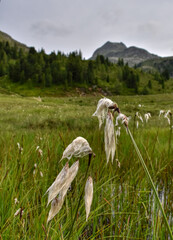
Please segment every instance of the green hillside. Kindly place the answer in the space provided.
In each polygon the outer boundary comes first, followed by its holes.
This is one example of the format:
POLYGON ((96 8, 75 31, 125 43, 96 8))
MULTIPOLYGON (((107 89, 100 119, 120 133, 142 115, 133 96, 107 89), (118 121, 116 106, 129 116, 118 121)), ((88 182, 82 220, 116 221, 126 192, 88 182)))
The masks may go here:
POLYGON ((148 60, 140 63, 137 67, 138 67, 146 71, 157 71, 163 73, 161 72, 168 71, 169 74, 172 78, 173 76, 173 57, 162 57, 164 58, 160 58, 148 60))
POLYGON ((6 34, 0 32, 0 59, 0 91, 8 93, 17 93, 23 95, 52 95, 56 96, 69 95, 86 95, 84 94, 94 95, 98 94, 107 95, 117 94, 122 95, 145 94, 152 94, 170 92, 173 90, 173 83, 171 79, 169 79, 169 75, 160 74, 159 72, 152 74, 136 68, 131 68, 121 59, 116 63, 111 63, 108 59, 101 55, 94 60, 86 60, 82 58, 82 52, 72 52, 66 55, 60 51, 49 54, 46 54, 44 50, 37 52, 34 47, 28 48, 23 44, 19 43, 6 34))
POLYGON ((26 45, 15 40, 10 36, 7 34, 1 31, 0 32, 0 42, 8 42, 10 46, 14 47, 15 46, 18 48, 20 48, 27 52, 28 52, 29 49, 26 45))

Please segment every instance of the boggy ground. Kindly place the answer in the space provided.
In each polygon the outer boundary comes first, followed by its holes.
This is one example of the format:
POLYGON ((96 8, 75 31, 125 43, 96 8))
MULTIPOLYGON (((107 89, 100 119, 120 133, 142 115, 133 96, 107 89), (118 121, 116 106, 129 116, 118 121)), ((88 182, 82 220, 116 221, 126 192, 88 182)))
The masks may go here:
MULTIPOLYGON (((148 181, 125 128, 121 125, 121 134, 118 138, 116 156, 120 163, 120 168, 117 161, 107 163, 104 148, 104 125, 99 131, 98 124, 98 119, 92 116, 96 108, 99 97, 92 97, 40 98, 0 95, 0 174, 0 239, 67 239, 68 235, 84 183, 84 177, 88 162, 88 157, 80 158, 79 171, 68 192, 63 206, 60 211, 48 225, 46 224, 50 206, 46 207, 47 203, 47 195, 43 196, 47 189, 52 183, 66 162, 66 158, 59 164, 64 148, 77 136, 81 136, 87 139, 96 156, 92 160, 88 175, 92 176, 94 183, 94 195, 88 222, 85 221, 85 213, 84 196, 80 206, 70 239, 169 239, 167 230, 148 181)), ((114 96, 109 98, 117 102, 122 112, 131 117, 129 127, 139 148, 159 193, 160 198, 162 202, 171 227, 173 222, 173 206, 172 173, 173 169, 172 128, 172 122, 168 123, 168 119, 158 115, 161 109, 173 111, 173 94, 141 96, 114 96), (143 114, 151 112, 151 118, 146 122, 143 114), (135 116, 137 111, 142 115, 143 122, 135 116)), ((78 159, 73 158, 69 162, 69 166, 78 159)), ((168 115, 171 122, 172 115, 168 115)))

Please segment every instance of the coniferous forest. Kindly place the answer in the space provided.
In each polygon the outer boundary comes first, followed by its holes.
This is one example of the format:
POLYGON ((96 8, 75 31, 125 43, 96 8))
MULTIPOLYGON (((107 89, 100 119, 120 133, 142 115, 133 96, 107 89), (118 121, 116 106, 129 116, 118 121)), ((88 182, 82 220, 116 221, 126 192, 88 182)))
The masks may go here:
POLYGON ((46 54, 44 50, 36 51, 34 47, 28 48, 28 50, 16 47, 16 45, 12 46, 7 42, 0 42, 0 85, 7 87, 8 83, 22 85, 28 88, 38 88, 42 89, 56 86, 57 87, 61 86, 65 90, 77 87, 81 87, 85 89, 89 88, 95 90, 102 88, 106 93, 119 94, 147 94, 165 91, 165 82, 169 79, 169 75, 162 75, 159 73, 151 73, 153 74, 146 73, 139 69, 131 68, 126 64, 124 64, 123 59, 119 59, 117 63, 111 63, 108 59, 101 55, 97 56, 96 60, 87 60, 83 59, 81 51, 77 51, 65 54, 60 51, 56 52, 51 52, 50 54, 46 54))

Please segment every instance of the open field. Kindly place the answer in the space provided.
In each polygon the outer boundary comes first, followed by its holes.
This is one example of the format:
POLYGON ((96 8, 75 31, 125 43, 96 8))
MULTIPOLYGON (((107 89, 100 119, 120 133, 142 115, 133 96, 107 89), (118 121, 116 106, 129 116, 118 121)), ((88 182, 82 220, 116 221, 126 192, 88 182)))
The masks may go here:
MULTIPOLYGON (((89 157, 80 158, 78 173, 69 190, 62 209, 47 226, 47 220, 50 204, 47 208, 47 195, 43 196, 67 161, 66 159, 59 163, 65 148, 76 136, 81 136, 87 139, 96 156, 92 160, 88 175, 92 176, 94 184, 94 195, 88 222, 85 221, 85 211, 84 196, 82 196, 79 210, 70 239, 169 239, 169 235, 152 190, 125 128, 121 125, 121 134, 118 139, 116 157, 120 163, 120 168, 117 161, 107 163, 104 148, 104 127, 99 130, 98 119, 92 116, 96 108, 99 97, 40 98, 0 95, 0 204, 0 239, 67 239, 75 213, 82 189, 85 184, 84 179, 89 157), (19 215, 15 214, 20 207, 19 215), (38 146, 42 151, 38 152, 38 146)), ((167 217, 173 231, 173 191, 172 187, 173 179, 172 175, 173 169, 172 125, 171 115, 169 115, 171 124, 163 116, 159 117, 159 113, 161 109, 173 111, 173 94, 162 94, 164 95, 132 96, 114 96, 109 98, 117 102, 122 112, 131 117, 129 126, 156 186, 167 217), (151 116, 147 123, 141 121, 134 116, 138 111, 143 117, 145 113, 150 112, 151 116), (137 129, 137 120, 139 124, 137 129)), ((72 158, 69 162, 70 166, 76 159, 72 158)))

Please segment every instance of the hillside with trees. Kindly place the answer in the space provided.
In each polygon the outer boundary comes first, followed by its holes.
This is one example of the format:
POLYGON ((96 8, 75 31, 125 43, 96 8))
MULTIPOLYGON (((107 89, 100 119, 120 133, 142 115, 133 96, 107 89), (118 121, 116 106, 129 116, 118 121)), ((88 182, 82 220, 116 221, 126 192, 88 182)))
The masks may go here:
POLYGON ((98 55, 95 60, 83 60, 81 51, 72 52, 66 55, 59 51, 46 54, 44 50, 36 51, 34 47, 30 47, 27 51, 22 48, 17 46, 16 44, 12 45, 7 41, 0 41, 0 88, 19 93, 21 93, 24 88, 26 93, 32 90, 32 94, 34 94, 35 89, 39 90, 41 95, 45 90, 51 94, 51 92, 55 95, 62 95, 68 92, 76 91, 76 87, 85 94, 90 93, 90 94, 99 93, 107 95, 112 94, 146 94, 159 93, 172 90, 172 80, 168 80, 170 76, 164 77, 158 72, 156 77, 156 73, 152 74, 146 73, 141 70, 129 67, 128 64, 124 64, 123 59, 119 59, 117 63, 112 63, 102 55, 98 55), (167 87, 169 84, 169 90, 167 87))

